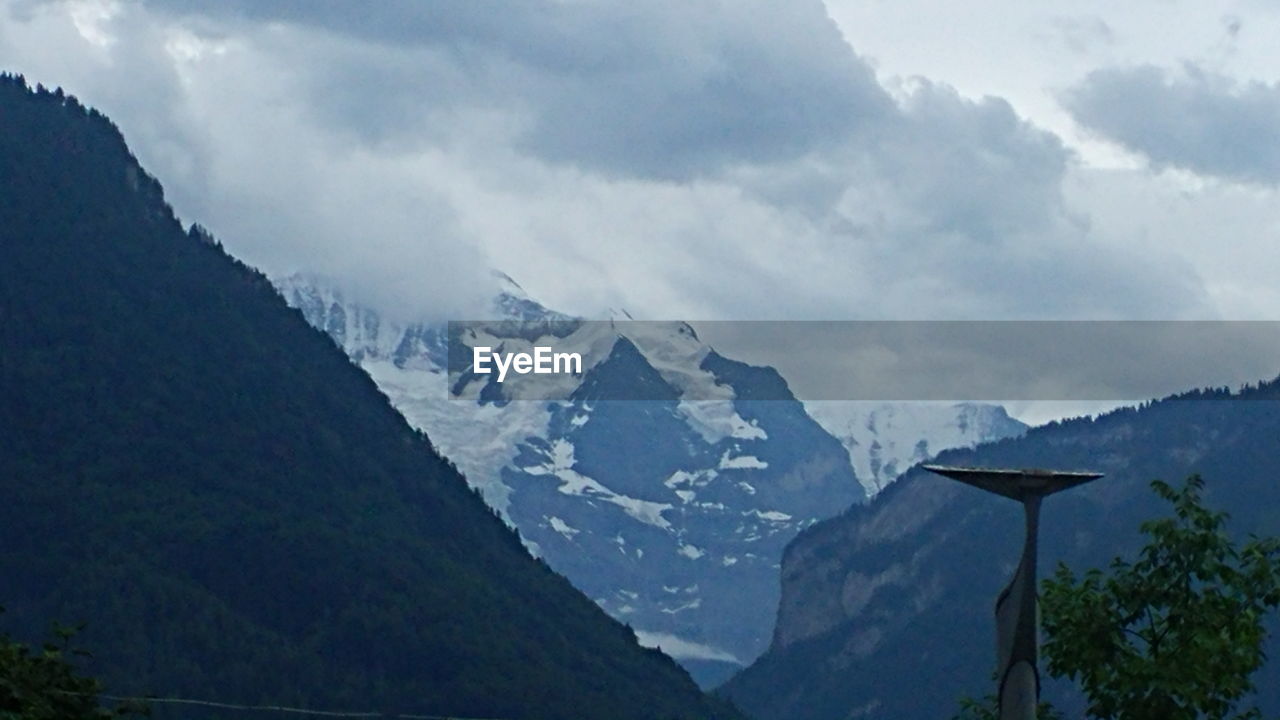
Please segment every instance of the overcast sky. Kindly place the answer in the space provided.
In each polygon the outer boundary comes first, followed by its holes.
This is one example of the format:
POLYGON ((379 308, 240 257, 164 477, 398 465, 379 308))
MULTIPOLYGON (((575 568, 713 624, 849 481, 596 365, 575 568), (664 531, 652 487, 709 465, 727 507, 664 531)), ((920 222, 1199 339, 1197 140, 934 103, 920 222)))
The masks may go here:
POLYGON ((150 0, 143 2, 0 0, 0 66, 66 89, 112 116, 183 217, 207 225, 233 253, 273 274, 300 271, 333 275, 369 301, 408 316, 466 317, 491 287, 488 268, 503 269, 546 305, 589 316, 615 306, 647 319, 723 319, 1280 318, 1280 42, 1280 4, 1268 0, 1073 2, 869 0, 654 0, 643 2, 232 0, 150 0))

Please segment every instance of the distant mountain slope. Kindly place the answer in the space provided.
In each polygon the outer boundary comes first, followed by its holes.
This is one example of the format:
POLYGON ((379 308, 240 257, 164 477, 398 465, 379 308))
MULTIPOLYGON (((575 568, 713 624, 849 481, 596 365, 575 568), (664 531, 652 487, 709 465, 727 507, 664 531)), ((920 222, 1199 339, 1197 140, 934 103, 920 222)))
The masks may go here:
MULTIPOLYGON (((787 549, 783 564, 783 594, 771 650, 725 686, 723 692, 760 720, 829 720, 866 717, 918 720, 950 717, 961 695, 979 696, 988 692, 993 664, 992 604, 1013 570, 1022 540, 1022 514, 1017 505, 915 468, 869 503, 804 531, 787 549)), ((1104 567, 1111 557, 1139 547, 1138 523, 1168 510, 1147 488, 1151 478, 1178 481, 1195 471, 1207 478, 1206 502, 1232 514, 1232 530, 1280 535, 1280 383, 1273 382, 1235 394, 1224 391, 1195 392, 1090 419, 1079 419, 1031 429, 1024 437, 940 454, 939 461, 947 464, 1099 470, 1106 478, 1047 500, 1041 522, 1041 567, 1051 569, 1062 559, 1076 568, 1104 567)), ((1271 662, 1260 674, 1261 701, 1270 716, 1280 707, 1280 638, 1269 643, 1271 662)), ((1070 709, 1075 696, 1050 682, 1045 696, 1070 709)))
POLYGON ((450 347, 442 324, 392 322, 322 279, 297 276, 276 280, 282 294, 317 327, 325 330, 368 372, 413 425, 424 430, 519 531, 530 546, 614 616, 635 627, 644 642, 662 646, 706 683, 718 682, 766 649, 779 596, 778 568, 783 546, 802 528, 845 509, 933 450, 1021 432, 1024 427, 996 406, 905 405, 797 402, 775 369, 749 366, 720 355, 683 322, 586 322, 543 307, 506 276, 497 275, 490 317, 505 321, 487 326, 485 344, 524 348, 552 327, 556 350, 581 350, 585 358, 582 378, 567 378, 563 401, 504 401, 519 396, 520 378, 508 377, 504 384, 459 376, 452 387, 462 396, 447 400, 446 356, 466 347, 450 347), (809 415, 814 404, 843 422, 841 443, 809 415), (855 461, 867 467, 868 479, 853 471, 855 461), (644 402, 616 400, 623 397, 644 397, 644 402))
POLYGON ((1002 406, 978 403, 915 402, 907 403, 818 401, 805 403, 805 411, 845 446, 856 474, 870 496, 880 492, 909 468, 947 449, 967 447, 981 443, 1020 435, 1028 429, 1025 424, 1009 416, 1002 406))
POLYGON ((501 718, 690 718, 737 717, 700 693, 681 668, 659 652, 638 647, 632 634, 527 552, 517 538, 332 343, 283 302, 264 276, 232 259, 198 228, 185 233, 163 199, 160 185, 140 168, 111 122, 58 93, 32 92, 17 78, 0 79, 0 407, 0 582, 1 624, 23 636, 35 636, 53 620, 90 622, 79 642, 96 652, 90 668, 115 692, 177 694, 223 700, 501 718))

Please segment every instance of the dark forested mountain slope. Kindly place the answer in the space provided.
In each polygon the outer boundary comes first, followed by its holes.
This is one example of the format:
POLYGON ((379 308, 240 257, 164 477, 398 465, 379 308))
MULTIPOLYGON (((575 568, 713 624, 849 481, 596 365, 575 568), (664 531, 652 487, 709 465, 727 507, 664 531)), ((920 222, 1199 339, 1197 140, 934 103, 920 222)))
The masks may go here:
MULTIPOLYGON (((808 529, 789 545, 783 560, 783 596, 772 646, 758 662, 734 678, 722 691, 761 720, 828 720, 863 717, 917 720, 951 717, 961 695, 980 696, 990 691, 994 654, 992 604, 1012 573, 1022 544, 1022 516, 1018 504, 938 477, 915 468, 869 503, 808 529)), ((1023 437, 939 455, 942 464, 1099 470, 1107 477, 1046 500, 1042 518, 1040 561, 1046 575, 1063 559, 1074 568, 1103 567, 1116 554, 1130 554, 1140 546, 1139 522, 1169 512, 1148 488, 1155 477, 1176 483, 1194 471, 1206 477, 1206 503, 1232 513, 1229 530, 1280 535, 1280 381, 1232 393, 1220 391, 1195 392, 1090 419, 1078 419, 1033 429, 1023 437)), ((1274 636, 1268 647, 1271 661, 1258 675, 1261 706, 1273 715, 1280 706, 1280 644, 1274 636)), ((1066 688, 1048 684, 1045 696, 1070 708, 1076 701, 1066 688)))
POLYGON ((184 231, 111 122, 59 93, 31 92, 20 79, 5 77, 0 83, 0 487, 0 624, 22 636, 35 637, 54 620, 89 623, 79 642, 95 652, 90 668, 120 693, 175 693, 240 702, 271 702, 505 718, 700 718, 733 715, 711 706, 673 661, 635 644, 634 636, 525 551, 517 539, 331 341, 283 303, 264 276, 232 259, 201 230, 184 231))

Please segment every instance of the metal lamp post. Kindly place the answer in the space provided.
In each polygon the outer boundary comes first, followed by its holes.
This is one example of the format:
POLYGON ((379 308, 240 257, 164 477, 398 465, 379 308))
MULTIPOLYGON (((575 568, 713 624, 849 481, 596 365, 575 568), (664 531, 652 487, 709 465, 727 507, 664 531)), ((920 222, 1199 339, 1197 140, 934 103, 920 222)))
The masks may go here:
POLYGON ((1026 522, 1025 542, 1020 563, 1010 583, 999 595, 995 607, 997 649, 998 713, 999 720, 1035 720, 1039 696, 1037 593, 1037 543, 1039 512, 1042 499, 1049 495, 1099 478, 1103 474, 1090 472, 1067 472, 1033 469, 1002 469, 924 465, 926 470, 1020 502, 1024 507, 1026 522))

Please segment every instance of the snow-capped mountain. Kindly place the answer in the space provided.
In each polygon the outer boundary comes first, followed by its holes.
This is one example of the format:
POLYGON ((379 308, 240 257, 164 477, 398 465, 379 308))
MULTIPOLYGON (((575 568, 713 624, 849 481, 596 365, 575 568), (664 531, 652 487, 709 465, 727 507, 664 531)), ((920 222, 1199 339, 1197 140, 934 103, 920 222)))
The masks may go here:
POLYGON ((492 317, 499 321, 451 338, 452 326, 390 321, 324 282, 295 276, 277 282, 283 296, 363 367, 411 424, 426 432, 443 454, 453 460, 492 506, 519 530, 527 545, 614 616, 632 626, 643 643, 659 646, 707 680, 754 659, 768 644, 779 596, 779 566, 783 548, 801 529, 861 501, 911 462, 902 448, 943 448, 957 440, 967 445, 985 429, 1004 431, 1006 426, 961 419, 969 409, 940 410, 926 418, 939 437, 910 433, 913 416, 884 405, 868 415, 848 415, 850 432, 837 437, 813 419, 773 368, 746 365, 720 355, 683 322, 637 323, 615 313, 618 322, 581 320, 545 309, 505 276, 498 277, 492 317), (481 342, 517 351, 553 334, 557 350, 572 349, 583 353, 582 374, 558 377, 557 400, 519 400, 533 376, 510 376, 499 386, 492 376, 449 375, 449 354, 481 342), (879 447, 863 476, 854 467, 870 456, 863 448, 879 447))
POLYGON ((805 408, 809 415, 839 440, 847 449, 854 471, 869 495, 875 495, 909 468, 945 449, 971 447, 985 441, 1021 435, 1027 428, 1025 424, 1009 416, 1002 406, 974 403, 913 402, 906 403, 829 401, 805 401, 805 408))

